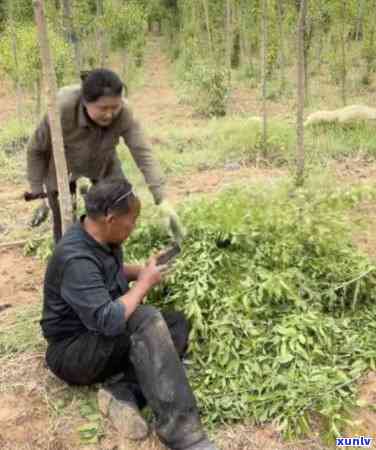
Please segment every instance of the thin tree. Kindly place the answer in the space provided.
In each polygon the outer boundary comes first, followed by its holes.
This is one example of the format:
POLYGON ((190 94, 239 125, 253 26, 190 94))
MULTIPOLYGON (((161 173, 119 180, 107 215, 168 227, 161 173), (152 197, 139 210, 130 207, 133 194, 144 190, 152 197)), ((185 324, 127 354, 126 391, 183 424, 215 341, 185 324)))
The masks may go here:
POLYGON ((54 160, 56 172, 59 196, 59 201, 62 220, 62 233, 72 224, 72 209, 68 178, 67 165, 65 157, 61 123, 59 110, 57 100, 57 84, 52 57, 49 44, 47 28, 44 11, 44 0, 34 0, 33 3, 42 63, 42 67, 47 97, 47 106, 54 160))
POLYGON ((305 101, 307 101, 309 96, 309 54, 311 46, 313 39, 313 23, 312 18, 310 14, 308 14, 308 4, 307 7, 307 15, 306 13, 304 28, 305 26, 304 47, 304 72, 305 80, 304 84, 305 94, 305 101))
POLYGON ((262 134, 262 141, 261 145, 263 158, 266 158, 267 154, 267 107, 266 100, 267 66, 266 54, 267 50, 267 5, 267 0, 262 0, 261 5, 261 73, 262 107, 262 115, 263 119, 262 134))
POLYGON ((297 69, 297 169, 296 186, 302 186, 304 182, 305 155, 304 142, 304 131, 303 120, 305 97, 305 85, 304 56, 304 51, 305 45, 304 41, 305 37, 305 25, 307 10, 307 0, 300 0, 300 7, 298 24, 297 43, 298 54, 297 69))
POLYGON ((81 58, 81 50, 79 40, 74 28, 72 15, 71 8, 71 0, 62 0, 63 27, 66 39, 72 46, 73 44, 75 58, 76 68, 76 73, 79 75, 81 71, 81 65, 82 67, 81 58))
POLYGON ((250 64, 251 46, 250 41, 247 35, 248 28, 246 22, 247 14, 246 16, 245 5, 242 0, 241 2, 240 0, 238 10, 238 19, 240 38, 240 61, 241 65, 246 64, 250 64))
POLYGON ((16 109, 18 118, 21 119, 22 109, 22 95, 20 82, 19 77, 18 49, 17 40, 15 21, 13 9, 14 5, 14 0, 8 0, 8 6, 9 24, 11 36, 12 44, 12 50, 14 61, 15 72, 15 76, 14 80, 16 92, 16 109))
POLYGON ((103 0, 96 0, 96 13, 97 19, 99 24, 96 29, 96 39, 99 46, 99 55, 100 59, 99 63, 101 67, 105 67, 107 57, 106 56, 105 30, 104 29, 102 24, 103 14, 104 14, 103 7, 103 0))
POLYGON ((373 65, 376 55, 375 41, 376 39, 376 25, 375 21, 376 17, 376 0, 374 0, 369 2, 367 6, 366 15, 362 25, 362 33, 363 41, 362 45, 363 47, 362 52, 366 62, 366 70, 364 78, 363 78, 366 83, 369 84, 372 71, 373 71, 373 65))
POLYGON ((206 0, 202 0, 203 8, 204 8, 205 20, 206 27, 208 39, 208 44, 210 52, 210 55, 213 59, 214 55, 214 51, 210 26, 209 8, 208 1, 206 0))
POLYGON ((341 0, 340 8, 341 20, 341 29, 340 33, 341 49, 341 91, 343 104, 346 105, 347 101, 346 88, 347 70, 346 57, 346 4, 347 0, 341 0))
POLYGON ((277 17, 279 37, 280 42, 279 47, 280 70, 281 74, 281 91, 285 90, 286 84, 286 72, 285 68, 286 64, 285 51, 285 43, 283 27, 283 0, 276 0, 277 8, 277 17))
POLYGON ((232 15, 232 9, 231 0, 226 0, 225 16, 226 20, 226 64, 229 76, 230 80, 231 78, 231 64, 233 44, 232 15))
POLYGON ((359 0, 358 3, 358 12, 357 14, 356 25, 355 40, 359 41, 361 36, 363 32, 363 22, 366 0, 359 0))

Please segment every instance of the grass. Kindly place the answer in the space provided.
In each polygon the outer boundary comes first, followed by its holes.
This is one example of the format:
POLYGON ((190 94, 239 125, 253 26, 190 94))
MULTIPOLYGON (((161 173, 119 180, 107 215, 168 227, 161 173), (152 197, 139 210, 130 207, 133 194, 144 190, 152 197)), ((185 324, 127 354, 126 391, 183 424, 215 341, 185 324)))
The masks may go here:
POLYGON ((17 118, 7 121, 7 125, 0 128, 0 163, 3 180, 12 181, 16 179, 20 179, 26 159, 26 144, 31 131, 31 124, 25 121, 21 122, 17 118))
POLYGON ((39 319, 40 321, 41 308, 41 304, 31 304, 29 305, 25 305, 21 308, 17 308, 16 311, 12 311, 13 308, 8 310, 2 314, 2 320, 0 332, 0 357, 7 356, 13 354, 34 351, 41 351, 45 348, 45 344, 40 332, 39 319))
MULTIPOLYGON (((154 143, 153 148, 167 176, 177 176, 204 170, 222 168, 230 163, 236 163, 248 165, 254 164, 259 158, 268 165, 294 167, 296 150, 296 134, 295 125, 287 122, 272 119, 268 121, 268 141, 266 159, 262 158, 261 147, 261 123, 258 117, 238 117, 213 119, 204 125, 190 128, 161 128, 148 130, 154 143)), ((376 156, 376 135, 374 127, 369 124, 361 124, 350 127, 330 126, 323 126, 305 129, 305 143, 307 163, 318 166, 326 165, 329 161, 349 157, 359 156, 374 160, 376 156)), ((120 155, 123 162, 125 172, 138 183, 143 179, 133 174, 137 172, 134 164, 129 155, 121 145, 120 155)))
MULTIPOLYGON (((154 142, 154 149, 166 175, 180 175, 191 172, 222 167, 228 163, 242 163, 249 164, 255 162, 260 155, 261 135, 261 126, 258 117, 249 118, 236 117, 234 118, 213 119, 201 127, 172 129, 168 128, 150 129, 149 134, 154 142)), ((268 153, 271 164, 282 165, 291 160, 295 139, 293 130, 281 121, 271 121, 269 126, 268 153)), ((130 158, 126 153, 120 152, 126 168, 131 168, 130 158)))
POLYGON ((348 157, 359 156, 363 156, 374 160, 376 156, 376 140, 375 127, 370 124, 363 123, 348 127, 334 126, 336 125, 319 126, 308 131, 308 138, 313 150, 316 154, 318 160, 324 160, 329 158, 336 159, 342 159, 348 157))

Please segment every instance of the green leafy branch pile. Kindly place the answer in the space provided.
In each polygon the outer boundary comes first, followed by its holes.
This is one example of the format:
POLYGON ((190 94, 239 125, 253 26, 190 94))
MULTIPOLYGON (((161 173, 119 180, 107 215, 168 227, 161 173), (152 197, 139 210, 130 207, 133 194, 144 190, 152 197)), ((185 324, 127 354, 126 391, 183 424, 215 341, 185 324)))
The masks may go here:
MULTIPOLYGON (((197 201, 184 207, 183 216, 189 232, 182 254, 177 261, 173 273, 165 286, 154 292, 149 301, 165 308, 174 307, 184 311, 192 323, 190 351, 190 378, 202 409, 208 423, 252 418, 257 423, 274 421, 288 437, 304 434, 310 429, 313 417, 321 417, 331 435, 337 435, 348 420, 348 408, 354 400, 357 380, 370 368, 375 369, 376 351, 376 284, 375 267, 352 244, 350 232, 344 221, 346 211, 360 200, 365 193, 355 189, 345 192, 311 190, 291 191, 288 187, 260 192, 228 191, 213 200, 197 201)), ((167 243, 157 226, 141 224, 125 247, 127 261, 145 258, 153 248, 160 248, 167 243)))

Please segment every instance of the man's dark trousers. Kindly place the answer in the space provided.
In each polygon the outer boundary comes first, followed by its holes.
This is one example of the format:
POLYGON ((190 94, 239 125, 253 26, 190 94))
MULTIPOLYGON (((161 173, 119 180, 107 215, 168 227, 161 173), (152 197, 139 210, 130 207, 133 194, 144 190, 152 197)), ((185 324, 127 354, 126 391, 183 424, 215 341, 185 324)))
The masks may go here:
POLYGON ((87 385, 103 381, 116 374, 123 373, 123 383, 113 387, 121 390, 122 397, 137 402, 140 408, 147 403, 153 411, 156 421, 156 431, 162 442, 172 449, 180 450, 200 441, 206 437, 200 421, 195 399, 187 379, 180 357, 184 355, 186 349, 189 331, 188 323, 182 314, 177 312, 161 313, 153 306, 140 305, 128 320, 124 334, 111 338, 89 333, 55 342, 50 342, 47 352, 47 364, 58 377, 72 384, 87 385))

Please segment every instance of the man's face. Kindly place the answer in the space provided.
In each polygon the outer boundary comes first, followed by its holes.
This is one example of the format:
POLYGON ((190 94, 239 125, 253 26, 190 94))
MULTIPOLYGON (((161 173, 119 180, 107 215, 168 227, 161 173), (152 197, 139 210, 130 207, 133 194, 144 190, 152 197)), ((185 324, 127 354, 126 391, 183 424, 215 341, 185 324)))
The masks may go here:
POLYGON ((127 214, 114 214, 110 213, 106 218, 106 241, 110 244, 114 244, 119 245, 125 241, 130 235, 135 227, 139 213, 139 208, 135 208, 127 214))
POLYGON ((86 102, 85 105, 87 113, 91 120, 98 125, 102 127, 105 127, 109 126, 119 113, 121 110, 123 105, 121 96, 103 96, 94 102, 86 102))

